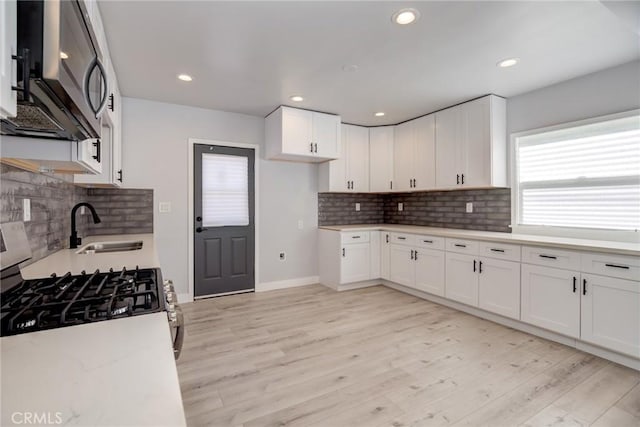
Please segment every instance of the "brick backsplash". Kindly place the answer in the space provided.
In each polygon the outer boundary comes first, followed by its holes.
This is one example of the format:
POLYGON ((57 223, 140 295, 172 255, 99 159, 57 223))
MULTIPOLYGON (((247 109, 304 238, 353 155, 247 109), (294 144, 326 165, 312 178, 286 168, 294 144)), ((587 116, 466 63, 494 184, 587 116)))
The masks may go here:
POLYGON ((318 199, 318 225, 360 224, 387 223, 491 231, 510 232, 511 210, 510 189, 506 188, 486 189, 383 194, 360 194, 320 193, 318 199), (354 205, 359 201, 363 210, 366 205, 367 211, 355 212, 354 205), (466 213, 466 202, 473 202, 473 213, 466 213), (402 212, 398 211, 398 205, 401 201, 404 205, 402 212))
POLYGON ((373 224, 382 223, 384 219, 384 200, 383 195, 379 194, 351 193, 318 193, 318 221, 319 225, 362 224, 373 224), (360 203, 360 211, 355 211, 355 203, 360 203))
POLYGON ((87 200, 94 206, 102 221, 100 224, 88 223, 89 235, 128 234, 153 233, 153 190, 147 189, 121 189, 99 188, 89 188, 87 200))
POLYGON ((90 189, 74 186, 72 175, 34 173, 0 163, 0 223, 23 220, 23 199, 30 199, 31 207, 31 221, 25 222, 25 228, 32 252, 32 259, 23 265, 37 261, 60 249, 68 248, 71 228, 71 210, 76 203, 89 202, 94 206, 101 219, 101 223, 93 225, 88 211, 83 215, 77 214, 77 223, 78 235, 82 237, 93 235, 147 233, 153 232, 153 191, 132 189, 90 189))

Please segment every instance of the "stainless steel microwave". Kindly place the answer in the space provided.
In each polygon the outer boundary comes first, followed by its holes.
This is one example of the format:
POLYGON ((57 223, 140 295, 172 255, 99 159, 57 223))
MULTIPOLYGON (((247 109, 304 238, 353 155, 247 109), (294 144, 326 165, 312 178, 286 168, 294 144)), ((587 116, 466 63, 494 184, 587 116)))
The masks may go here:
POLYGON ((75 0, 43 0, 37 1, 17 1, 17 55, 18 81, 14 89, 18 91, 17 116, 2 121, 2 133, 8 135, 75 140, 83 140, 100 137, 100 116, 107 102, 108 83, 99 48, 83 2, 75 0))

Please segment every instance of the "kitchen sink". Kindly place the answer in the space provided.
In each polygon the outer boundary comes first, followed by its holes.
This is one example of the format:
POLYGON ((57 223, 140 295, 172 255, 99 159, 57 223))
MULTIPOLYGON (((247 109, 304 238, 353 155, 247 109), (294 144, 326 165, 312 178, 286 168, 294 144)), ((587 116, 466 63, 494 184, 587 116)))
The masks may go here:
POLYGON ((143 241, 140 240, 136 241, 130 241, 108 242, 97 242, 89 244, 80 249, 76 254, 93 254, 98 253, 117 252, 132 251, 141 249, 143 245, 143 241))

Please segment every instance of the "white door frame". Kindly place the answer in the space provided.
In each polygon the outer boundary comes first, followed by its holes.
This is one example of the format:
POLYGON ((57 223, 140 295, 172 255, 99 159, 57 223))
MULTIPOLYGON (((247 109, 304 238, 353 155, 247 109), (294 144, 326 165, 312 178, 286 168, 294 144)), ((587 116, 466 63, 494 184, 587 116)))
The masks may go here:
POLYGON ((254 150, 254 216, 254 248, 255 252, 254 261, 254 289, 256 289, 259 279, 259 217, 259 168, 260 150, 259 145, 253 144, 193 138, 189 138, 188 141, 188 235, 188 295, 180 295, 179 298, 180 303, 193 301, 194 297, 194 211, 193 202, 194 204, 194 145, 199 144, 215 146, 221 146, 250 149, 254 150))

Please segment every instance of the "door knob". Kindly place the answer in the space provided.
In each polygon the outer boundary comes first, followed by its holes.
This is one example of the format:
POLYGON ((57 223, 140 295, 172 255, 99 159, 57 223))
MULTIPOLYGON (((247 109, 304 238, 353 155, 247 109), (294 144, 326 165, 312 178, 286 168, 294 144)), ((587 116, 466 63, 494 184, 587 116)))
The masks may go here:
POLYGON ((207 229, 208 228, 198 227, 197 227, 195 231, 198 233, 201 233, 202 231, 206 231, 207 229))

